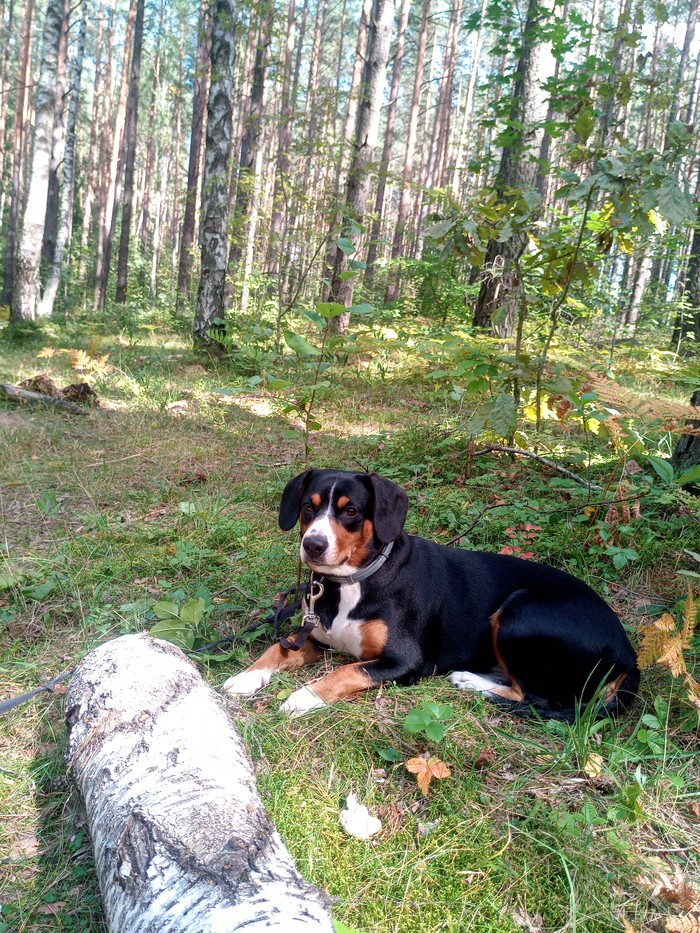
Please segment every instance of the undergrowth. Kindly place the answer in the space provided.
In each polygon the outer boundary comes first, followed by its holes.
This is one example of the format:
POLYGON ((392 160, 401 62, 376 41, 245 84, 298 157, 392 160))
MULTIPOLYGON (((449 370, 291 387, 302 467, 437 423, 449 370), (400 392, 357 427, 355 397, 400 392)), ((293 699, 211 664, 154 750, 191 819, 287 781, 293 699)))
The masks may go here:
MULTIPOLYGON (((696 712, 685 701, 682 684, 657 666, 646 670, 639 704, 618 724, 582 717, 572 726, 517 719, 434 678, 411 688, 386 687, 378 693, 289 722, 276 711, 292 686, 314 674, 279 677, 257 699, 231 707, 254 760, 263 797, 301 872, 332 895, 334 916, 351 928, 372 932, 669 930, 697 914, 699 793, 696 712), (351 791, 383 821, 382 833, 367 843, 345 836, 337 817, 351 791), (432 781, 424 795, 407 761, 440 760, 450 775, 432 781)), ((276 506, 285 481, 304 466, 303 425, 284 392, 254 377, 306 378, 307 359, 274 355, 264 334, 243 339, 230 365, 204 366, 176 335, 144 325, 113 328, 38 328, 7 342, 0 357, 0 381, 16 383, 43 370, 60 385, 86 378, 103 403, 84 418, 25 408, 0 410, 0 450, 3 565, 0 569, 0 696, 15 695, 67 669, 103 639, 154 627, 189 646, 237 632, 233 646, 200 662, 204 675, 216 686, 266 645, 269 631, 242 632, 268 613, 275 593, 296 579, 296 545, 276 527, 276 506)), ((407 531, 457 546, 531 555, 582 576, 612 602, 635 641, 638 628, 669 611, 682 619, 688 584, 699 573, 700 530, 696 497, 652 464, 667 457, 674 439, 666 404, 682 409, 688 373, 661 351, 640 361, 636 347, 618 360, 604 400, 590 386, 591 350, 560 347, 550 374, 549 406, 539 426, 525 404, 512 433, 506 402, 483 409, 482 402, 503 397, 509 385, 507 354, 492 342, 451 335, 433 324, 386 321, 362 326, 347 357, 330 360, 327 390, 320 395, 310 440, 316 465, 377 470, 405 487, 411 500, 407 531), (585 487, 544 464, 478 448, 504 442, 526 447, 595 484, 585 487), (648 400, 643 418, 628 410, 635 398, 648 400), (625 384, 628 394, 612 403, 613 387, 625 384)), ((0 931, 101 931, 103 924, 87 829, 62 759, 65 738, 61 693, 43 696, 1 718, 0 785, 0 931)), ((684 649, 688 671, 698 670, 696 635, 684 649)))

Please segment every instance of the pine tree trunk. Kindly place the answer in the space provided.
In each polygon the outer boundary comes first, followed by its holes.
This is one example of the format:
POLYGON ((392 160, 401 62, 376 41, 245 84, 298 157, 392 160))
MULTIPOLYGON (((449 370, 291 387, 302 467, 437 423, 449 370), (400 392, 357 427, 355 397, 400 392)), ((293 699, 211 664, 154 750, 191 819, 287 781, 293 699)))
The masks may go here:
POLYGON ((195 343, 216 352, 221 348, 215 332, 225 330, 224 301, 228 253, 227 248, 228 213, 228 183, 231 154, 233 85, 235 74, 235 9, 232 0, 214 0, 211 61, 211 83, 208 97, 205 157, 203 184, 203 213, 200 281, 193 325, 193 338, 195 343))
POLYGON ((290 150, 292 139, 292 124, 294 116, 294 102, 291 96, 292 73, 295 44, 295 0, 289 0, 283 76, 282 80, 281 103, 278 132, 272 217, 270 223, 270 233, 267 264, 270 276, 276 281, 279 277, 281 258, 282 235, 286 220, 287 189, 290 164, 290 150))
POLYGON ((49 0, 43 29, 41 62, 35 109, 35 123, 27 202, 21 221, 21 231, 17 252, 16 272, 11 308, 11 322, 36 320, 40 288, 39 273, 51 159, 59 47, 63 17, 63 0, 49 0))
POLYGON ((95 78, 94 82, 88 150, 88 160, 86 173, 85 194, 83 206, 81 238, 78 277, 80 281, 84 282, 87 260, 87 251, 91 228, 96 184, 96 163, 100 148, 97 143, 100 112, 100 106, 103 96, 102 90, 105 83, 105 66, 103 62, 103 28, 104 0, 100 0, 99 11, 97 17, 97 31, 95 43, 95 78))
POLYGON ((156 44, 154 54, 150 104, 149 109, 149 123, 150 131, 147 144, 144 171, 143 197, 141 207, 139 224, 141 244, 141 252, 144 258, 147 254, 151 236, 151 190, 160 190, 157 180, 152 178, 154 166, 156 162, 155 149, 156 135, 154 131, 156 124, 158 91, 160 82, 161 36, 163 29, 164 12, 165 0, 160 0, 159 9, 159 21, 156 36, 156 44))
MULTIPOLYGON (((534 0, 530 0, 517 72, 518 76, 514 87, 510 123, 515 139, 503 148, 500 165, 495 184, 498 190, 519 189, 526 192, 537 188, 541 176, 538 162, 544 134, 543 124, 548 110, 548 100, 544 86, 554 70, 554 61, 549 47, 541 34, 542 27, 551 13, 551 8, 534 0)), ((522 287, 515 267, 525 245, 522 238, 514 236, 502 244, 495 239, 489 242, 480 293, 475 307, 473 322, 475 326, 493 328, 499 336, 506 337, 513 334, 522 287), (498 311, 499 322, 494 324, 494 316, 498 311)))
MULTIPOLYGON (((367 50, 355 131, 345 202, 346 217, 362 226, 366 209, 369 191, 371 164, 374 160, 379 128, 380 112, 389 55, 394 18, 394 0, 374 0, 372 15, 369 22, 367 50)), ((331 283, 330 300, 349 307, 352 303, 354 284, 354 277, 342 278, 344 253, 337 249, 331 283)), ((338 333, 346 333, 351 313, 346 311, 332 320, 334 330, 338 333)), ((350 229, 347 236, 357 249, 359 237, 350 229)))
POLYGON ((392 153, 400 84, 401 74, 405 48, 405 38, 411 0, 403 0, 399 22, 393 66, 384 142, 380 165, 374 211, 375 216, 373 220, 367 257, 367 265, 364 282, 366 288, 371 288, 373 284, 384 205, 387 177, 392 153))
POLYGON ((475 93, 479 69, 484 28, 488 4, 488 0, 482 0, 478 31, 471 48, 471 65, 464 105, 463 117, 456 157, 452 185, 452 190, 455 197, 459 197, 463 184, 462 176, 464 172, 467 141, 470 137, 470 128, 473 122, 473 113, 475 93))
POLYGON ((125 124, 124 161, 125 165, 122 216, 115 299, 116 303, 125 303, 126 297, 128 270, 128 263, 133 205, 138 117, 139 90, 144 14, 144 0, 137 0, 126 116, 125 124))
POLYGON ((197 933, 332 932, 333 926, 323 893, 303 880, 265 811, 256 787, 254 769, 219 697, 204 683, 193 664, 174 646, 142 634, 124 636, 103 644, 83 659, 69 683, 66 698, 68 732, 67 763, 85 804, 107 925, 111 933, 197 933))
POLYGON ((274 10, 274 6, 271 1, 258 5, 260 18, 249 108, 245 122, 240 154, 239 169, 233 218, 233 236, 228 265, 233 269, 238 265, 243 255, 247 237, 252 202, 254 198, 254 189, 259 180, 256 171, 259 167, 259 159, 263 143, 263 118, 265 83, 268 61, 269 61, 274 10))
POLYGON ((211 66, 211 36, 212 22, 209 8, 206 4, 201 7, 198 44, 193 87, 192 119, 185 206, 180 243, 177 289, 177 307, 182 308, 189 295, 192 252, 195 246, 196 218, 195 212, 200 184, 200 169, 202 145, 204 137, 211 66))
POLYGON ((0 305, 10 305, 14 289, 18 222, 22 197, 22 158, 25 148, 25 137, 29 107, 28 78, 30 65, 32 33, 35 9, 35 0, 27 0, 21 27, 14 117, 13 152, 10 195, 10 205, 6 237, 5 262, 5 270, 0 305))
POLYGON ((39 316, 47 317, 52 314, 56 295, 61 278, 64 258, 70 242, 72 230, 72 212, 71 207, 75 168, 77 124, 88 12, 89 0, 82 0, 83 10, 74 58, 71 80, 69 110, 65 137, 64 158, 56 240, 52 268, 41 298, 39 316))
MULTIPOLYGON (((185 23, 181 18, 178 48, 178 77, 175 95, 175 111, 172 134, 172 182, 168 187, 170 195, 171 214, 169 220, 169 238, 171 277, 175 281, 177 276, 179 256, 180 206, 180 161, 182 130, 182 104, 184 80, 183 76, 184 68, 184 47, 185 23)), ((179 306, 179 293, 176 298, 176 306, 179 306)))
POLYGON ((106 169, 104 180, 104 196, 102 204, 95 271, 94 305, 96 309, 103 309, 106 302, 112 252, 116 223, 116 209, 123 162, 123 152, 124 130, 128 96, 131 53, 137 0, 130 0, 124 44, 121 80, 116 115, 113 130, 110 162, 106 169))
MULTIPOLYGON (((432 0, 423 0, 422 16, 416 60, 412 97, 407 131, 405 151, 398 211, 391 253, 391 257, 395 262, 401 257, 405 230, 412 198, 410 186, 415 158, 418 122, 425 64, 428 29, 428 19, 432 0)), ((396 300, 400 278, 399 270, 394 265, 385 293, 385 302, 396 300)))

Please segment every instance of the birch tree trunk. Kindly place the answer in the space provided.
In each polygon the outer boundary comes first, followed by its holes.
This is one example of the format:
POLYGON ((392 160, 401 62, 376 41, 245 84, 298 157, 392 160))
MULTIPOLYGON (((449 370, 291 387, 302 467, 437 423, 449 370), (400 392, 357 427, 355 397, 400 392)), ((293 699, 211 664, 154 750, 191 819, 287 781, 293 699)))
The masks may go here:
POLYGON ((27 204, 22 218, 21 231, 17 255, 14 290, 11 308, 11 318, 13 322, 36 320, 40 286, 39 273, 51 160, 59 44, 63 19, 63 0, 49 0, 43 30, 41 64, 35 111, 35 126, 27 204))
POLYGON ((14 118, 9 216, 7 226, 5 260, 5 272, 2 292, 0 296, 0 304, 6 305, 11 303, 14 286, 18 217, 20 213, 20 204, 22 197, 22 154, 25 148, 24 141, 28 109, 28 79, 35 5, 34 0, 28 0, 24 10, 21 29, 18 69, 16 79, 16 92, 14 118))
POLYGON ((51 316, 61 276, 64 256, 71 237, 72 229, 71 204, 75 165, 77 120, 79 104, 89 0, 83 0, 83 11, 79 31, 71 81, 69 111, 65 137, 64 163, 62 175, 56 241, 51 272, 44 289, 39 308, 39 317, 51 316))
POLYGON ((85 803, 107 923, 110 933, 210 933, 264 930, 333 932, 323 893, 302 879, 260 800, 251 763, 220 701, 181 651, 171 645, 142 634, 124 636, 100 646, 85 658, 70 680, 66 700, 68 731, 67 761, 85 803))
POLYGON ((201 269, 197 301, 193 325, 193 338, 195 343, 213 350, 220 349, 220 342, 215 339, 211 330, 224 327, 224 299, 227 262, 228 181, 231 158, 232 109, 235 57, 235 9, 232 0, 214 0, 211 63, 211 81, 208 101, 203 191, 201 269))
POLYGON ((70 26, 71 8, 69 1, 64 0, 62 25, 59 42, 55 94, 54 121, 51 158, 42 247, 41 264, 42 269, 52 267, 57 233, 61 180, 65 155, 65 126, 66 84, 68 57, 68 35, 70 26))

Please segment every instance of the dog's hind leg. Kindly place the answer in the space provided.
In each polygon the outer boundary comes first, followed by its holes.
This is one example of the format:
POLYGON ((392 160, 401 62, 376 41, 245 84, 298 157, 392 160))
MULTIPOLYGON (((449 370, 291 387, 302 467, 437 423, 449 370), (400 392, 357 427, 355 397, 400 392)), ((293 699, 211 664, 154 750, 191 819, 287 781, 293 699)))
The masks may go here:
POLYGON ((490 675, 479 674, 468 671, 455 671, 448 675, 448 680, 454 685, 461 689, 476 692, 480 692, 491 696, 495 695, 511 700, 519 701, 523 699, 523 692, 514 684, 510 683, 508 679, 497 673, 490 675))

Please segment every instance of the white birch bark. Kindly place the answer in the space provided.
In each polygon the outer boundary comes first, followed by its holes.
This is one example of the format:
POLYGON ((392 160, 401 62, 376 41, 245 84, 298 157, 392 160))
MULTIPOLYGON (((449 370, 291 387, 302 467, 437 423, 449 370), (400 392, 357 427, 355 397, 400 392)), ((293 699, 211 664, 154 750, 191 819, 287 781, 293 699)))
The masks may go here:
POLYGON ((84 53, 88 10, 89 5, 88 0, 83 0, 83 10, 73 65, 68 120, 66 130, 63 172, 59 208, 57 234, 52 269, 44 289, 38 308, 38 317, 51 317, 63 269, 63 260, 71 238, 72 228, 71 205, 75 166, 77 121, 84 53))
POLYGON ((16 263, 16 273, 11 309, 12 322, 36 320, 40 285, 39 272, 48 190, 55 108, 59 42, 63 17, 63 0, 49 0, 44 24, 42 45, 41 64, 36 100, 34 137, 27 204, 22 220, 16 263))
POLYGON ((332 933, 333 926, 321 892, 300 877, 288 852, 264 810, 256 788, 253 768, 219 698, 202 680, 192 663, 174 646, 142 634, 124 636, 100 646, 85 658, 71 678, 67 693, 68 748, 65 756, 85 802, 108 929, 114 933, 228 933, 239 930, 332 933))
POLYGON ((235 56, 234 30, 236 20, 233 0, 214 0, 211 59, 211 76, 207 108, 207 120, 202 199, 201 248, 201 272, 193 328, 193 341, 216 352, 222 346, 212 332, 215 328, 224 329, 224 302, 227 265, 228 182, 231 154, 232 108, 235 56))

